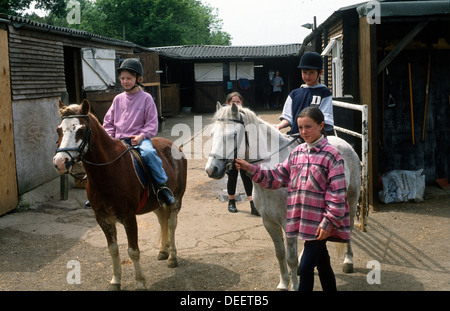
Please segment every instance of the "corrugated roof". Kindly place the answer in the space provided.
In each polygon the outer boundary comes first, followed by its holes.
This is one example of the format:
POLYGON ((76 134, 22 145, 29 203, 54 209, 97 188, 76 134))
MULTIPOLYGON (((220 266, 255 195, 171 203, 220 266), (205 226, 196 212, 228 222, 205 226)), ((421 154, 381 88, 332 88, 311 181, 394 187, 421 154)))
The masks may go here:
POLYGON ((131 42, 127 41, 119 40, 95 34, 90 33, 86 31, 51 25, 46 24, 33 21, 24 17, 14 16, 4 14, 0 14, 0 22, 5 22, 11 25, 16 28, 22 28, 31 29, 43 32, 48 32, 65 36, 69 36, 82 39, 88 40, 99 41, 110 44, 136 48, 140 48, 139 46, 131 42))
POLYGON ((300 42, 295 44, 264 45, 260 46, 228 46, 206 45, 197 45, 177 46, 161 47, 149 48, 149 49, 171 58, 186 59, 186 60, 195 59, 225 59, 248 58, 281 58, 293 56, 298 56, 301 46, 300 42))

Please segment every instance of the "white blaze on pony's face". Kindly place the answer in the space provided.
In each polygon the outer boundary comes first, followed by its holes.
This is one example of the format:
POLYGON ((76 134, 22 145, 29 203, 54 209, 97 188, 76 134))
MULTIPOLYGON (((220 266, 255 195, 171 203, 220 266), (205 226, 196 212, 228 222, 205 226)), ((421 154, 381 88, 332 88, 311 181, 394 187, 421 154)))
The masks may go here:
POLYGON ((236 155, 240 158, 243 158, 245 155, 245 141, 244 136, 245 130, 243 129, 243 125, 236 123, 229 123, 217 122, 214 126, 211 132, 212 142, 211 154, 219 159, 226 160, 233 160, 236 155))
POLYGON ((87 125, 81 123, 80 118, 64 118, 64 111, 67 109, 77 111, 75 114, 81 114, 80 105, 72 105, 66 108, 60 101, 60 112, 63 117, 63 119, 57 128, 58 138, 58 149, 53 159, 53 163, 59 174, 71 173, 73 162, 76 157, 80 155, 78 151, 85 137, 87 129, 87 125), (70 150, 63 150, 65 149, 72 149, 70 150))
POLYGON ((224 123, 227 121, 219 121, 214 124, 211 133, 211 144, 212 142, 211 151, 205 169, 209 177, 213 178, 220 179, 224 176, 226 169, 226 164, 232 161, 236 158, 245 158, 245 130, 242 124, 233 122, 229 123, 224 123))
MULTIPOLYGON (((76 118, 69 118, 63 120, 57 128, 57 130, 59 137, 58 141, 59 145, 58 148, 62 149, 66 148, 77 149, 82 143, 84 135, 86 129, 86 125, 80 123, 80 120, 76 118)), ((66 163, 70 163, 71 157, 74 158, 78 156, 78 152, 74 151, 62 151, 55 154, 53 160, 54 166, 60 174, 63 174, 71 171, 72 166, 66 168, 66 163)))

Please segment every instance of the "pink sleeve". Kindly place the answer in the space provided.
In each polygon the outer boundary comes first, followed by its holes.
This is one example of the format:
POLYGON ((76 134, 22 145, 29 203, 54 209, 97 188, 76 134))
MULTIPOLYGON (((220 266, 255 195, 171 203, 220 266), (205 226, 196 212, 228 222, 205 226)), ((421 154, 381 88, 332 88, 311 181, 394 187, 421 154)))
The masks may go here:
POLYGON ((142 127, 141 135, 143 135, 144 139, 150 139, 156 135, 158 131, 158 114, 156 106, 152 97, 153 96, 148 96, 146 100, 145 117, 145 124, 143 128, 142 127))
POLYGON ((290 179, 290 172, 289 157, 282 163, 277 164, 275 168, 269 169, 261 169, 261 166, 250 165, 248 172, 247 170, 248 175, 252 177, 252 180, 260 184, 263 188, 270 189, 277 189, 288 186, 290 179))
POLYGON ((325 197, 325 208, 324 217, 320 225, 320 227, 328 231, 330 231, 332 227, 340 227, 346 213, 348 213, 348 206, 346 194, 346 186, 344 166, 343 160, 339 160, 334 166, 330 168, 328 175, 328 181, 329 185, 326 190, 325 197))
POLYGON ((103 126, 106 131, 110 137, 115 138, 115 128, 114 123, 115 105, 115 98, 111 106, 105 115, 103 121, 103 126))

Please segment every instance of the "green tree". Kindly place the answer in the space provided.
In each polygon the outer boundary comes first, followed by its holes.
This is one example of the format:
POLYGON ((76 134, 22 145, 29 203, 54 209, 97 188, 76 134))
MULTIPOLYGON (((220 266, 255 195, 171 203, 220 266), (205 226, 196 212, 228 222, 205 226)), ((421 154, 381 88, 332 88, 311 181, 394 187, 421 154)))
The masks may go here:
MULTIPOLYGON (((11 15, 15 15, 22 16, 22 11, 27 9, 31 7, 31 3, 34 2, 37 9, 51 10, 58 16, 62 16, 65 14, 66 0, 0 0, 0 12, 11 15)), ((33 16, 38 16, 34 14, 33 16)))
POLYGON ((103 21, 102 28, 103 33, 115 38, 122 38, 124 30, 126 40, 148 47, 153 46, 181 45, 200 44, 219 44, 230 45, 231 41, 231 36, 221 30, 222 25, 221 21, 213 11, 211 7, 203 5, 199 0, 145 0, 139 1, 125 0, 99 0, 95 3, 98 11, 103 13, 106 17, 103 21))
MULTIPOLYGON (((95 0, 76 0, 80 3, 81 16, 80 24, 68 24, 66 17, 69 10, 64 6, 63 10, 66 14, 61 14, 60 10, 50 10, 46 17, 40 19, 35 13, 26 17, 41 22, 57 26, 68 27, 122 40, 125 34, 125 40, 147 47, 178 45, 194 45, 198 44, 231 45, 231 36, 222 30, 222 22, 218 17, 216 10, 198 0, 95 0)), ((59 2, 68 0, 41 0, 41 2, 59 2)), ((20 0, 29 3, 33 0, 20 0)))

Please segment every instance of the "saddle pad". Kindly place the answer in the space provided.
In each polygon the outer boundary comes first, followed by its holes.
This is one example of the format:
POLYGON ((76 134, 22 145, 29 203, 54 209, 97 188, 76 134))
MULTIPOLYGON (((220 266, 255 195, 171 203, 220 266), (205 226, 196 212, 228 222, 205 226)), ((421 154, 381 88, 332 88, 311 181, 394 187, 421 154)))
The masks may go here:
MULTIPOLYGON (((139 152, 138 150, 133 148, 130 151, 131 156, 135 173, 142 187, 145 188, 148 184, 148 179, 146 173, 139 163, 140 162, 144 163, 143 162, 141 158, 139 162, 136 157, 140 157, 139 152)), ((126 139, 121 139, 122 142, 127 148, 131 147, 131 139, 125 138, 126 139)))
MULTIPOLYGON (((138 178, 143 188, 145 188, 148 184, 148 179, 143 169, 139 164, 136 158, 136 156, 134 152, 131 152, 134 168, 136 175, 138 178)), ((137 149, 136 152, 138 152, 137 149)))

